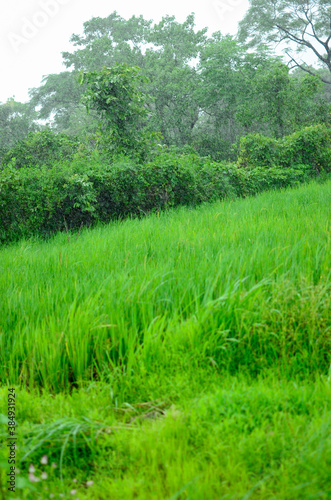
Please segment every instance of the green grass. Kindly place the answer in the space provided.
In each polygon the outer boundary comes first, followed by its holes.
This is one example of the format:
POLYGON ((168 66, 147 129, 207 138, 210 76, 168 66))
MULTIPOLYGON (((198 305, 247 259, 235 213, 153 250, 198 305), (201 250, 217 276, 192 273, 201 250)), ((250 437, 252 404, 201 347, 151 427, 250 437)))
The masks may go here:
MULTIPOLYGON (((331 273, 330 230, 331 183, 313 184, 293 190, 266 193, 254 198, 216 203, 191 210, 184 208, 81 232, 77 238, 59 234, 49 241, 28 240, 0 250, 0 377, 3 388, 0 397, 6 415, 6 387, 16 385, 20 468, 18 498, 44 498, 61 493, 67 498, 172 499, 331 498, 331 393, 331 273), (27 466, 31 463, 40 471, 48 469, 48 479, 37 483, 27 482, 27 466), (39 464, 44 454, 59 465, 56 469, 39 464)), ((6 426, 0 436, 6 438, 6 426)))

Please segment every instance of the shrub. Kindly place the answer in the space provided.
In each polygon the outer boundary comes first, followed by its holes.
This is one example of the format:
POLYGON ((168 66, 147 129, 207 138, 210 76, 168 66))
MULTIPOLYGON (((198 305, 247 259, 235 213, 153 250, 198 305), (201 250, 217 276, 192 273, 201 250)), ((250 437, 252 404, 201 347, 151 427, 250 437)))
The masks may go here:
POLYGON ((237 163, 240 168, 245 168, 250 169, 258 167, 274 167, 280 164, 280 150, 278 141, 270 137, 265 136, 261 134, 254 134, 252 133, 245 136, 240 139, 240 148, 238 161, 237 163))
POLYGON ((199 132, 201 133, 196 133, 194 137, 193 146, 197 153, 202 156, 210 156, 212 160, 216 162, 227 161, 234 161, 237 159, 237 155, 233 145, 230 140, 222 137, 218 135, 213 135, 207 132, 199 132))
POLYGON ((312 177, 316 172, 311 165, 295 165, 285 168, 281 166, 257 167, 253 169, 239 168, 233 164, 212 162, 211 158, 203 158, 193 154, 180 155, 167 152, 161 153, 148 163, 140 164, 123 157, 111 163, 96 151, 88 156, 76 154, 71 162, 56 163, 51 167, 29 167, 18 169, 11 165, 7 166, 0 174, 0 242, 7 242, 34 235, 47 236, 57 231, 64 230, 66 226, 70 229, 78 229, 81 225, 89 226, 98 221, 106 223, 113 219, 144 215, 151 212, 181 205, 191 206, 235 196, 244 197, 254 195, 265 190, 294 186, 312 177))
POLYGON ((315 174, 310 166, 311 165, 297 165, 297 166, 285 169, 281 167, 271 167, 268 169, 261 167, 257 167, 252 170, 243 172, 244 176, 243 183, 243 194, 246 196, 252 196, 264 191, 272 189, 280 189, 290 187, 294 187, 310 179, 315 174))
POLYGON ((324 125, 316 125, 307 127, 291 135, 284 138, 280 141, 281 151, 281 165, 288 166, 299 164, 308 164, 312 166, 318 174, 331 171, 331 130, 324 125))
POLYGON ((149 212, 182 205, 195 205, 220 199, 226 196, 241 195, 241 188, 236 179, 234 187, 233 182, 239 175, 235 166, 213 163, 210 159, 192 155, 176 155, 169 153, 160 154, 151 162, 140 165, 125 158, 119 158, 114 164, 106 163, 104 157, 96 153, 91 156, 87 169, 85 158, 76 155, 74 161, 55 164, 51 167, 32 167, 17 169, 13 166, 7 166, 0 174, 0 241, 10 241, 36 234, 46 236, 65 228, 66 223, 71 230, 90 225, 96 221, 107 222, 111 220, 131 216, 141 216, 149 212))
POLYGON ((324 172, 330 172, 331 168, 331 131, 326 125, 315 125, 305 128, 291 135, 278 140, 258 134, 250 134, 240 139, 240 152, 238 162, 239 167, 247 169, 253 169, 261 167, 268 168, 272 168, 277 166, 286 167, 291 167, 297 165, 309 165, 314 168, 317 174, 324 172))
POLYGON ((72 137, 62 133, 58 134, 47 128, 41 132, 29 133, 25 139, 18 142, 2 156, 2 168, 10 164, 14 166, 18 169, 25 167, 31 167, 52 166, 56 161, 67 160, 71 160, 78 150, 80 143, 78 138, 72 137))
POLYGON ((46 167, 36 168, 23 168, 18 171, 13 167, 9 167, 0 174, 0 241, 6 241, 15 240, 37 234, 45 236, 64 229, 66 219, 70 228, 75 228, 82 224, 89 225, 95 218, 95 213, 96 198, 93 186, 87 175, 74 173, 72 168, 57 166, 50 169, 46 167))

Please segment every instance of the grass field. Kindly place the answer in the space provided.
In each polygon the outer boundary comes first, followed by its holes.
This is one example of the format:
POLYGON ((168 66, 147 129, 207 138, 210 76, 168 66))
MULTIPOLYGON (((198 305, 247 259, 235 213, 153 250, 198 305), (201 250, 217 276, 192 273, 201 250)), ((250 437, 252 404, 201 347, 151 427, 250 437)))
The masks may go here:
MULTIPOLYGON (((266 193, 254 198, 211 204, 193 210, 181 209, 80 232, 79 236, 59 234, 47 242, 28 240, 0 250, 0 317, 1 439, 6 443, 8 387, 16 387, 17 459, 16 494, 6 491, 4 473, 2 477, 2 498, 157 499, 331 499, 331 268, 330 233, 331 181, 321 184, 313 183, 294 190, 266 193)), ((3 445, 0 464, 5 472, 8 452, 3 445)))

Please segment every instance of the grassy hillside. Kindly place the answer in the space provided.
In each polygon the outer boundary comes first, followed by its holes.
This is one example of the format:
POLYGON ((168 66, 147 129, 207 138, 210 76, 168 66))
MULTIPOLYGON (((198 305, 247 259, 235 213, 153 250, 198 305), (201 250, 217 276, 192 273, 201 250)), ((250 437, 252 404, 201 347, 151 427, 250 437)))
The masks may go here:
POLYGON ((18 498, 57 498, 61 492, 67 498, 171 499, 330 498, 331 442, 331 378, 331 279, 330 224, 331 183, 314 184, 294 190, 266 193, 254 198, 216 203, 193 210, 184 208, 81 232, 78 237, 59 234, 47 243, 32 239, 0 250, 0 355, 3 415, 6 411, 7 386, 16 386, 20 468, 18 498), (34 464, 36 477, 47 470, 48 478, 35 483, 27 480, 29 464, 34 464), (47 455, 49 464, 39 464, 43 454, 47 455))

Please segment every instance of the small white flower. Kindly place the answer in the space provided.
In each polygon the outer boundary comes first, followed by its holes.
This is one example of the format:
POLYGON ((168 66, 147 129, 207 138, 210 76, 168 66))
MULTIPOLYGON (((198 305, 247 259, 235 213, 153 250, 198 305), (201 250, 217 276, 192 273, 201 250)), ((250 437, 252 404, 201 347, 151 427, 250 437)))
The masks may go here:
POLYGON ((51 465, 52 468, 56 468, 57 466, 57 464, 53 462, 51 465))
POLYGON ((48 464, 48 457, 45 455, 43 455, 40 461, 42 465, 43 464, 44 465, 48 464))
POLYGON ((34 466, 31 464, 30 463, 29 469, 29 473, 33 473, 32 474, 36 471, 34 466))
POLYGON ((77 483, 77 479, 73 479, 73 482, 76 483, 77 483))
POLYGON ((40 478, 36 477, 33 473, 30 473, 29 476, 29 480, 32 482, 36 482, 40 481, 40 478))
POLYGON ((47 477, 48 477, 46 472, 42 472, 41 477, 41 479, 47 479, 47 477))
POLYGON ((78 491, 74 489, 70 491, 71 496, 72 495, 75 495, 77 492, 78 491))
POLYGON ((92 480, 90 480, 86 482, 86 486, 88 487, 93 485, 94 483, 94 481, 92 480))
POLYGON ((55 495, 52 493, 50 494, 50 498, 54 498, 55 495))

